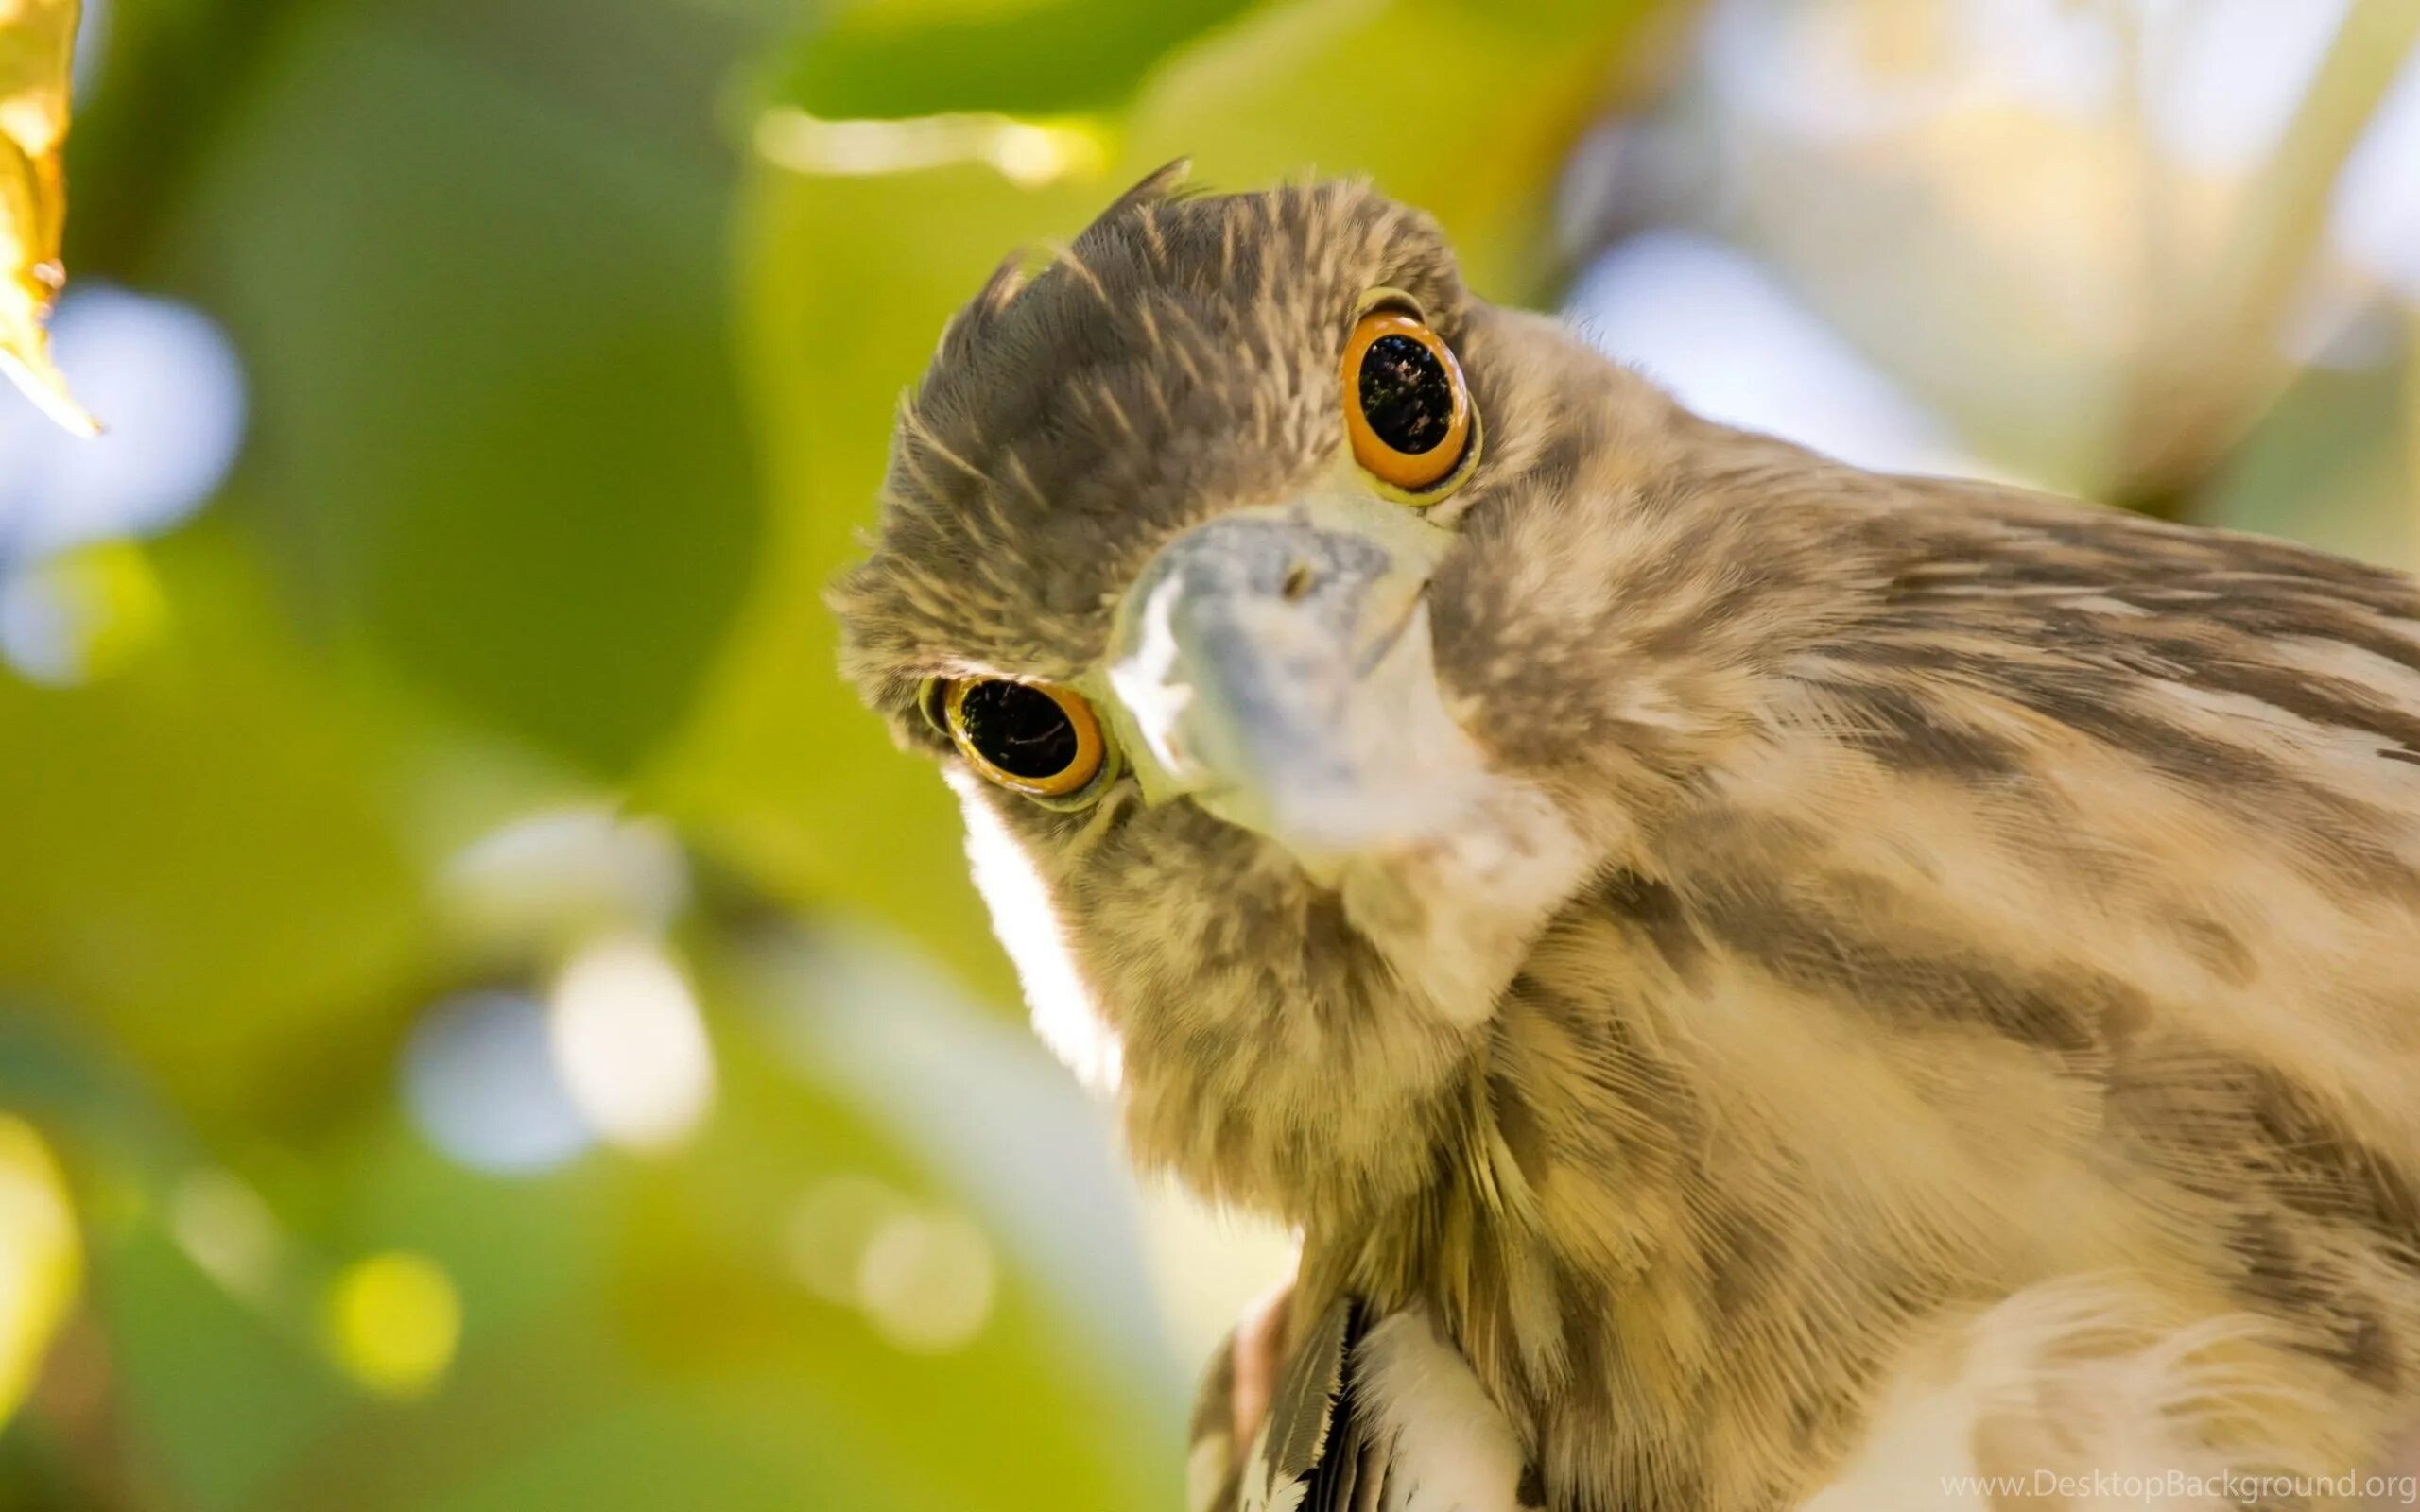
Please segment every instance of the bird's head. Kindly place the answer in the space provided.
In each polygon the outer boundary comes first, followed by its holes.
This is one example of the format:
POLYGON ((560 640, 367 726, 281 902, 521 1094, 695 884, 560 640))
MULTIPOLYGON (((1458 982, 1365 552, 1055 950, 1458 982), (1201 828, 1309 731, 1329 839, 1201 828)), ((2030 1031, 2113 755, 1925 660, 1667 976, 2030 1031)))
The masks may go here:
MULTIPOLYGON (((1075 1022, 1104 1022, 1119 1051, 1138 1144, 1239 1195, 1261 1193, 1284 1144, 1335 1155, 1345 1103, 1443 1087, 1536 934, 1616 844, 1620 811, 1576 812, 1558 787, 1584 752, 1602 796, 1608 747, 1640 800, 1677 776, 1691 731, 1660 684, 1633 689, 1638 728, 1608 741, 1621 651, 1596 629, 1604 572, 1587 574, 1586 607, 1570 601, 1561 569, 1575 552, 1668 558, 1615 533, 1575 545, 1555 520, 1579 468, 1653 470, 1669 404, 1538 318, 1494 310, 1468 295, 1434 223, 1365 187, 1342 182, 1222 198, 1180 196, 1168 172, 1132 191, 1038 271, 1013 258, 957 318, 899 418, 873 553, 834 590, 852 676, 906 743, 939 756, 967 812, 977 872, 1046 1032, 1066 1048, 1075 1022)), ((1679 677, 1689 648, 1670 645, 1659 664, 1679 677)))

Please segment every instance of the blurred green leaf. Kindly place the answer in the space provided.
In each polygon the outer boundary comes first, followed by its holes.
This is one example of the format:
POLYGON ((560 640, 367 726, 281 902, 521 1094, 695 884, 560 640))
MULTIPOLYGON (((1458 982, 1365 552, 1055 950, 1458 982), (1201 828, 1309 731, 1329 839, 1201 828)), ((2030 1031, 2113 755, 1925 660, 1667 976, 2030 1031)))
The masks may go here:
POLYGON ((362 706, 333 706, 324 671, 305 664, 270 615, 264 584, 223 536, 199 532, 153 552, 171 642, 147 647, 115 675, 86 688, 38 688, 0 673, 0 771, 8 772, 8 819, 0 824, 0 973, 102 1029, 186 1109, 272 1123, 316 1091, 292 1075, 299 1046, 314 1046, 323 1075, 330 1040, 361 1033, 362 1020, 338 1011, 374 1002, 425 943, 424 906, 381 791, 376 721, 362 706))
POLYGON ((934 14, 923 7, 873 4, 845 11, 831 26, 812 32, 777 68, 774 90, 777 96, 824 119, 904 117, 978 110, 1025 116, 1058 116, 1110 109, 1124 103, 1151 69, 1200 35, 1253 9, 1260 0, 1167 0, 1146 6, 1124 0, 1028 0, 972 15, 934 14))
POLYGON ((286 1461, 326 1430, 345 1405, 344 1385, 299 1337, 269 1325, 251 1308, 228 1294, 150 1223, 130 1226, 94 1257, 96 1295, 112 1339, 116 1389, 167 1480, 195 1512, 235 1512, 258 1505, 260 1494, 286 1461))
POLYGON ((836 636, 820 596, 834 568, 855 553, 855 532, 866 522, 893 403, 920 368, 942 319, 1010 245, 1080 221, 1100 186, 1062 184, 1033 193, 1012 187, 988 168, 952 167, 908 180, 876 178, 802 181, 767 172, 743 222, 757 428, 777 510, 750 611, 692 726, 650 780, 656 799, 699 829, 718 848, 797 900, 836 897, 899 921, 942 959, 998 998, 1011 991, 984 916, 965 879, 955 807, 930 769, 900 757, 836 675, 836 636))
POLYGON ((412 4, 372 4, 299 9, 261 67, 252 101, 212 159, 161 252, 175 280, 222 316, 251 365, 261 421, 251 454, 250 490, 310 604, 467 712, 609 774, 628 768, 679 716, 741 590, 756 522, 755 484, 726 357, 720 241, 728 180, 686 148, 695 123, 657 133, 657 117, 574 86, 530 88, 515 48, 596 30, 640 7, 548 0, 477 30, 412 4))
MULTIPOLYGON (((2196 522, 2296 539, 2361 560, 2420 568, 2420 461, 2404 423, 2410 409, 2408 374, 2389 364, 2367 369, 2307 371, 2286 390, 2209 486, 2195 513, 2196 522)), ((2420 352, 2420 337, 2406 338, 2420 352)))
POLYGON ((668 1503, 745 1512, 805 1505, 879 1512, 941 1505, 905 1501, 871 1467, 861 1445, 852 1442, 786 1394, 690 1386, 632 1391, 609 1408, 529 1447, 472 1483, 457 1485, 411 1504, 422 1512, 521 1512, 559 1508, 593 1512, 657 1512, 668 1503))

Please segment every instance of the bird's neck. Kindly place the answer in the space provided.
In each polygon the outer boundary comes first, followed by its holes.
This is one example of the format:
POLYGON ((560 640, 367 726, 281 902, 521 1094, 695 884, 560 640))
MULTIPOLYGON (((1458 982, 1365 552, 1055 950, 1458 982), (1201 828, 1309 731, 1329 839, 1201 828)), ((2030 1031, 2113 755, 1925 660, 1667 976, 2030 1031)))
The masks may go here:
POLYGON ((1525 975, 1501 1005, 1484 1047, 1437 1098, 1426 1118, 1424 1183, 1397 1198, 1323 1215, 1305 1229, 1297 1314, 1340 1294, 1360 1297, 1379 1314, 1416 1307, 1436 1322, 1559 1486, 1621 1486, 1639 1504, 1773 1507, 1845 1448, 1856 1428, 1856 1394, 1813 1383, 1862 1381, 1893 1345, 1901 1320, 1883 1297, 1820 1286, 1800 1273, 1824 1258, 1798 1248, 1806 1228, 1767 1202, 1721 1198, 1704 1167, 1709 1127, 1732 1110, 1698 1106, 1679 1085, 1656 1079, 1620 1014, 1578 1005, 1525 975), (1761 1359, 1724 1343, 1768 1334, 1786 1342, 1761 1359), (1824 1371, 1795 1352, 1822 1343, 1824 1371))
MULTIPOLYGON (((1411 1201, 1469 1140, 1497 1010, 1541 934, 1582 889, 1599 847, 1586 841, 1539 786, 1507 777, 1484 782, 1454 823, 1405 853, 1347 865, 1332 887, 1315 885, 1269 849, 1262 850, 1254 918, 1261 936, 1250 958, 1206 948, 1193 954, 1207 969, 1179 981, 1138 974, 1140 952, 1097 952, 1092 964, 1113 988, 1100 996, 1119 1011, 1128 1131, 1143 1160, 1167 1166, 1202 1193, 1302 1225, 1411 1201)), ((1158 922, 1152 944, 1206 925, 1199 915, 1158 922)))
POLYGON ((1415 1017, 1388 1034, 1365 1036, 1341 1022, 1304 1027, 1292 1049, 1271 1054, 1250 1037, 1199 1036, 1181 1045, 1129 1037, 1124 1043, 1120 1103, 1131 1153, 1144 1168, 1167 1171, 1206 1200, 1249 1211, 1296 1228, 1333 1222, 1340 1215, 1392 1211, 1439 1183, 1441 1160, 1462 1143, 1463 1106, 1478 1032, 1415 1017))

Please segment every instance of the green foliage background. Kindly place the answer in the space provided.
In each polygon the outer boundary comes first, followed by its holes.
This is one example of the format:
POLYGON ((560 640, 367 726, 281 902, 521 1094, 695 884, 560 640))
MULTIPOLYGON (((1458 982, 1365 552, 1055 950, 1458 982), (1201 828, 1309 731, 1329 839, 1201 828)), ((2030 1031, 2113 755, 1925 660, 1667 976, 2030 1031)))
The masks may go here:
POLYGON ((1309 167, 1366 171, 1447 219, 1484 285, 1513 296, 1549 286, 1541 221, 1555 166, 1607 97, 1641 6, 1460 0, 959 0, 799 8, 757 0, 118 0, 71 146, 70 267, 210 311, 242 353, 251 412, 241 463, 192 523, 107 558, 152 607, 94 677, 60 688, 0 673, 0 1108, 31 1120, 64 1167, 83 1249, 80 1301, 0 1442, 0 1508, 259 1509, 1099 1508, 1179 1505, 1182 1409, 1194 1366, 1167 1347, 1125 1192, 1074 1092, 1014 1028, 1013 988, 963 878, 955 820, 928 771, 898 758, 838 686, 818 593, 866 520, 891 408, 949 311, 1011 246, 1071 232, 1129 180, 1183 152, 1208 182, 1247 185, 1309 167), (483 833, 568 804, 669 824, 692 883, 667 929, 706 1008, 720 1080, 704 1133, 670 1156, 592 1155, 547 1176, 497 1178, 447 1162, 411 1126, 397 1091, 397 1064, 428 1005, 463 988, 542 984, 579 922, 481 919, 448 890, 449 860, 483 833), (796 1282, 784 1255, 800 1193, 864 1177, 982 1220, 999 1261, 996 1302, 971 1344, 923 1356, 796 1282), (759 121, 788 109, 828 118, 990 112, 1048 122, 1084 150, 1061 178, 1022 187, 979 163, 857 177, 800 171, 755 149, 759 121), (366 1385, 329 1332, 330 1288, 362 1257, 399 1250, 433 1261, 460 1296, 462 1338, 430 1388, 399 1396, 366 1385), (193 1201, 233 1182, 269 1252, 239 1286, 195 1249, 193 1201), (922 1022, 833 962, 860 955, 903 977, 922 1022), (880 1000, 872 1042, 832 1035, 848 993, 880 1000), (1427 103, 1411 131, 1385 99, 1409 70, 1427 103), (881 1048, 915 1032, 947 1042, 949 1067, 881 1048))

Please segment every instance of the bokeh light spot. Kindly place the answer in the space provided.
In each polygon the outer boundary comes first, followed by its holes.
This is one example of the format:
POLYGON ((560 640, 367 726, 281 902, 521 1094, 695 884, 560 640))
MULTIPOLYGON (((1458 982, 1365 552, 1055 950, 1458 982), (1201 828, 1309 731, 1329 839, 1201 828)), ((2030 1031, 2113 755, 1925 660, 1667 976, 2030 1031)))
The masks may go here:
POLYGON ((337 1360, 358 1383, 380 1394, 406 1397, 423 1394, 438 1382, 455 1356, 461 1333, 461 1304, 456 1287, 444 1270, 427 1258, 404 1252, 388 1252, 360 1261, 342 1271, 331 1288, 327 1303, 330 1345, 337 1360))
POLYGON ((653 942, 627 936, 593 944, 573 958, 557 978, 550 1005, 555 1058, 573 1103, 601 1139, 629 1148, 653 1150, 677 1145, 695 1128, 711 1106, 715 1084, 712 1053, 696 1000, 678 966, 653 942))
POLYGON ((593 1135, 557 1070, 544 1006, 529 995, 486 990, 446 1000, 431 1010, 415 1031, 405 1055, 402 1073, 404 1097, 416 1125, 437 1149, 468 1167, 496 1175, 528 1175, 554 1169, 586 1150, 593 1135))
POLYGON ((884 1224, 910 1207, 905 1195, 868 1176, 842 1175, 828 1177, 810 1187, 792 1209, 782 1238, 790 1273, 809 1291, 825 1301, 854 1308, 860 1304, 859 1279, 864 1255, 884 1224))
POLYGON ((450 919, 475 947, 509 952, 537 947, 564 951, 604 934, 657 931, 666 926, 689 897, 688 870, 676 837, 661 823, 627 818, 603 806, 555 807, 526 815, 483 834, 450 856, 441 871, 439 899, 450 919))
POLYGON ((174 301, 89 283, 70 287, 50 325, 56 355, 78 399, 105 426, 102 436, 83 439, 60 431, 29 404, 0 403, 0 524, 8 556, 36 558, 94 541, 158 533, 193 513, 216 492, 237 455, 244 431, 246 404, 241 364, 225 335, 201 312, 174 301))
POLYGON ((54 686, 79 685, 122 669, 158 640, 166 621, 166 604, 155 576, 138 547, 112 541, 43 559, 0 578, 0 653, 22 677, 54 686))
POLYGON ((755 135, 758 151, 770 162, 794 172, 853 178, 927 169, 961 163, 985 163, 1019 187, 1037 188, 1073 175, 1098 173, 1109 157, 1100 135, 1079 121, 1030 122, 986 112, 967 112, 891 120, 824 120, 793 107, 770 110, 759 120, 755 135))
POLYGON ((273 1216, 263 1199, 250 1187, 228 1172, 208 1170, 194 1173, 177 1183, 168 1207, 169 1231, 192 1261, 232 1293, 257 1299, 265 1297, 274 1282, 283 1244, 273 1216))
POLYGON ((28 1123, 0 1113, 0 1425, 4 1425, 23 1400, 78 1289, 81 1265, 80 1248, 63 1177, 47 1145, 28 1123))
POLYGON ((972 1342, 991 1314, 995 1286, 993 1248, 980 1228, 963 1216, 948 1212, 906 1211, 886 1219, 867 1245, 859 1262, 858 1302, 876 1330, 896 1348, 915 1353, 944 1353, 972 1342))

